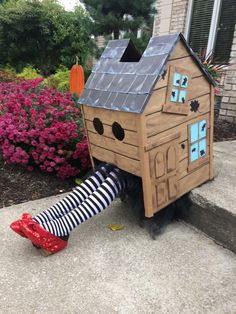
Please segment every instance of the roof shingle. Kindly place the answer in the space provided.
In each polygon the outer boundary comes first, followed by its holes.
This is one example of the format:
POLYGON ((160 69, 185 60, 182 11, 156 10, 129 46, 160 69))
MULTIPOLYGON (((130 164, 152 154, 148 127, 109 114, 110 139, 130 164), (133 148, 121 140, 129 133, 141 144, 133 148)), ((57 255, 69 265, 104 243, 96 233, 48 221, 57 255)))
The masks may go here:
POLYGON ((141 58, 130 40, 126 39, 109 41, 101 57, 93 69, 91 74, 85 85, 85 88, 78 102, 89 106, 109 109, 137 113, 142 113, 152 92, 153 87, 163 72, 165 65, 178 40, 182 40, 195 62, 206 76, 206 77, 214 86, 215 82, 206 70, 199 59, 186 42, 182 34, 178 33, 177 34, 167 35, 151 38, 148 45, 141 58), (140 61, 134 62, 120 62, 121 58, 125 60, 134 54, 134 59, 140 61))

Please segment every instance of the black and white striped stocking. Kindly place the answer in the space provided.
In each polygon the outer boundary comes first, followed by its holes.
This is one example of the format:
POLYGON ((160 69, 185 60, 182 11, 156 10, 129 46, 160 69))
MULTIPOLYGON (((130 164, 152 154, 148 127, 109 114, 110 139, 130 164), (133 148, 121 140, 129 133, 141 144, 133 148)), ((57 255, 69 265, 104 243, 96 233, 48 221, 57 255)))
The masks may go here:
MULTIPOLYGON (((59 214, 56 215, 55 206, 53 211, 54 217, 60 217, 53 220, 41 222, 38 218, 38 214, 34 219, 44 228, 51 233, 57 236, 66 236, 76 227, 83 222, 90 218, 99 213, 111 204, 111 203, 119 194, 124 187, 124 183, 121 178, 119 174, 119 169, 113 169, 109 174, 98 187, 93 185, 94 188, 92 193, 87 194, 87 198, 83 193, 83 200, 81 203, 82 198, 79 197, 80 193, 73 195, 74 198, 78 198, 77 202, 78 206, 74 207, 72 210, 70 205, 68 209, 66 205, 68 202, 63 202, 65 199, 61 201, 63 205, 63 211, 59 211, 59 214)), ((92 178, 88 178, 84 183, 88 180, 92 178)), ((89 187, 86 185, 87 189, 89 187)), ((75 203, 75 199, 73 199, 75 203)))
POLYGON ((59 218, 70 212, 72 210, 76 208, 91 194, 101 185, 109 174, 110 170, 110 165, 107 164, 101 167, 81 184, 75 188, 74 188, 72 192, 68 194, 65 198, 61 200, 57 203, 53 205, 49 208, 43 211, 34 217, 33 220, 37 221, 40 224, 42 224, 59 218))

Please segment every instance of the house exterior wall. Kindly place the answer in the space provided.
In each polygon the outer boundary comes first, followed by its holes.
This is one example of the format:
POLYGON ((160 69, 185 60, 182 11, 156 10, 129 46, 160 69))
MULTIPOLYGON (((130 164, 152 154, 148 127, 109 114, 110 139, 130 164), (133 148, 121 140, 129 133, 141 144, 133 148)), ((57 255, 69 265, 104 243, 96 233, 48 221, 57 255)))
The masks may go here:
MULTIPOLYGON (((153 32, 153 36, 165 35, 171 33, 180 32, 184 33, 187 14, 187 11, 189 0, 156 0, 156 6, 157 12, 154 23, 153 32)), ((230 62, 231 65, 225 75, 223 79, 223 84, 221 81, 222 86, 219 86, 220 90, 219 95, 223 96, 222 99, 220 108, 219 118, 232 122, 236 123, 236 28, 235 26, 234 38, 232 46, 230 62)))
POLYGON ((226 74, 225 82, 224 86, 223 95, 220 112, 220 118, 228 121, 236 123, 236 25, 235 28, 234 36, 231 53, 230 64, 229 69, 226 74))
POLYGON ((157 36, 162 35, 179 32, 184 32, 185 23, 187 11, 187 8, 188 0, 157 0, 156 6, 157 12, 157 13, 154 24, 153 32, 153 36, 157 36))
POLYGON ((104 36, 97 36, 96 39, 97 47, 99 48, 103 48, 105 45, 105 40, 104 36))

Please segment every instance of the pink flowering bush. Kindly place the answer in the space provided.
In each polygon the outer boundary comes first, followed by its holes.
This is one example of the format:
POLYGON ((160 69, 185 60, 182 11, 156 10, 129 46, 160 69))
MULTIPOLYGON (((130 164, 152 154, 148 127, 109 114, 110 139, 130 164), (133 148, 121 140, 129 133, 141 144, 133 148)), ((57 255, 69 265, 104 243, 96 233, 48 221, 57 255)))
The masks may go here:
POLYGON ((38 168, 46 172, 54 172, 59 177, 63 179, 77 175, 81 172, 84 172, 89 166, 88 150, 87 141, 82 123, 81 113, 77 106, 68 92, 63 94, 52 89, 39 87, 43 78, 38 78, 34 80, 23 81, 17 84, 13 82, 7 83, 0 83, 0 152, 8 164, 19 164, 29 170, 38 168))

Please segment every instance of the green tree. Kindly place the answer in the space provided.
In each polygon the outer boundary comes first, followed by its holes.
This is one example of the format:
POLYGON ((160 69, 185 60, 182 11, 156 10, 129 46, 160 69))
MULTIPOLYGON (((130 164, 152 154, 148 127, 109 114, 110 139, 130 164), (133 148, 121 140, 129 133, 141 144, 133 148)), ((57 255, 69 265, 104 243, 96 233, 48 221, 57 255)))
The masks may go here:
POLYGON ((74 63, 75 55, 78 55, 83 65, 89 53, 91 43, 90 34, 91 19, 82 7, 77 7, 74 12, 68 12, 54 0, 10 0, 0 6, 0 62, 2 66, 8 64, 20 71, 25 65, 31 65, 36 68, 44 75, 48 75, 54 72, 59 65, 63 65, 69 67, 74 63))
POLYGON ((155 13, 154 4, 155 0, 82 0, 91 16, 94 21, 94 34, 97 35, 113 34, 115 39, 119 39, 120 31, 128 31, 136 34, 138 29, 143 27, 150 18, 151 15, 155 13))

